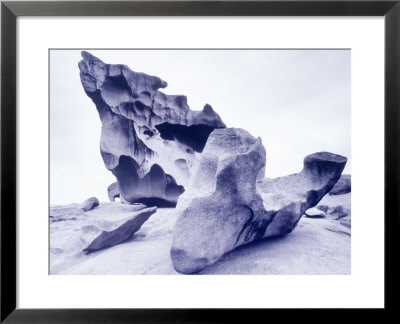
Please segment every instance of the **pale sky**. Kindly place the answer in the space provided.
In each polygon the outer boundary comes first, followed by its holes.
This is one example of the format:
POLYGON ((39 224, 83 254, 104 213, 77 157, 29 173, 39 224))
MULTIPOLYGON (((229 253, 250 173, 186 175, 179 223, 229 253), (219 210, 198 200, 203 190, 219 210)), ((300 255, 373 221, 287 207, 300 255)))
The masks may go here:
MULTIPOLYGON (((157 76, 168 82, 168 88, 160 90, 164 93, 186 95, 191 110, 201 110, 206 103, 211 105, 228 127, 241 127, 256 137, 261 137, 267 152, 266 177, 277 177, 300 172, 305 155, 320 151, 327 151, 346 156, 349 160, 343 173, 351 173, 351 126, 350 87, 351 57, 350 50, 92 50, 88 51, 106 63, 128 65, 132 70, 157 76)), ((50 55, 50 204, 63 204, 80 202, 94 195, 101 201, 107 201, 107 186, 117 180, 105 167, 100 154, 100 141, 101 123, 94 104, 84 91, 80 82, 78 63, 81 59, 80 50, 51 50, 50 55)))

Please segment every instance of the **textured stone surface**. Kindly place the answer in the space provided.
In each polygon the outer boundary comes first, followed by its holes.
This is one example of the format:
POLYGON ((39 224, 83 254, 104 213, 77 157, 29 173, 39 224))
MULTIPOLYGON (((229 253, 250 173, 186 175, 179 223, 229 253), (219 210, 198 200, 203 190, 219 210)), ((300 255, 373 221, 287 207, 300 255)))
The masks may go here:
POLYGON ((190 172, 196 153, 202 151, 209 135, 215 128, 224 128, 225 126, 218 114, 207 103, 201 111, 193 111, 188 107, 186 96, 176 95, 166 95, 158 89, 167 87, 167 83, 157 77, 135 72, 124 65, 106 64, 89 53, 82 51, 83 60, 79 64, 81 82, 86 93, 96 105, 102 124, 100 147, 101 154, 106 167, 114 174, 117 179, 120 194, 127 202, 142 202, 152 205, 175 205, 178 197, 183 191, 189 180, 190 172))
POLYGON ((351 175, 345 174, 346 175, 342 175, 338 181, 329 193, 329 195, 340 195, 345 194, 351 192, 351 175))
POLYGON ((179 199, 177 207, 179 212, 178 220, 175 224, 171 256, 174 267, 178 272, 191 273, 199 271, 218 260, 225 253, 241 245, 266 237, 281 235, 292 231, 306 210, 316 205, 321 199, 334 185, 339 178, 347 161, 345 157, 325 152, 316 153, 305 157, 304 168, 300 173, 281 178, 257 180, 258 175, 265 165, 265 151, 260 138, 256 139, 243 129, 218 129, 211 133, 202 155, 195 167, 188 189, 179 199))
POLYGON ((88 253, 96 251, 116 245, 124 242, 132 238, 133 234, 137 232, 145 221, 147 221, 149 217, 157 211, 157 207, 152 207, 143 210, 138 213, 125 222, 121 225, 115 229, 111 231, 104 231, 89 244, 83 251, 88 253))
POLYGON ((310 218, 321 218, 326 217, 326 216, 325 212, 317 208, 311 208, 305 211, 305 216, 309 217, 310 218))
POLYGON ((49 214, 50 222, 57 222, 71 220, 75 220, 80 219, 85 216, 85 214, 82 209, 81 209, 79 204, 69 204, 71 205, 62 206, 58 206, 50 207, 49 214))
POLYGON ((307 209, 314 207, 332 188, 339 178, 347 162, 347 158, 342 156, 326 152, 318 152, 305 157, 302 171, 298 173, 273 179, 265 179, 257 181, 257 187, 263 199, 265 207, 268 213, 272 214, 273 220, 265 232, 264 237, 268 237, 282 235, 291 232, 296 226, 301 217, 307 209))
POLYGON ((259 229, 265 228, 269 220, 269 215, 266 214, 261 197, 256 190, 256 177, 265 164, 266 154, 260 138, 256 139, 243 129, 217 129, 211 134, 198 163, 195 165, 189 187, 179 199, 177 207, 179 216, 175 225, 171 253, 172 262, 177 272, 190 273, 198 271, 217 260, 225 253, 240 245, 260 237, 263 233, 259 229))
POLYGON ((98 206, 99 206, 99 202, 97 198, 96 197, 92 197, 86 200, 81 204, 80 209, 81 209, 85 212, 89 211, 98 206))

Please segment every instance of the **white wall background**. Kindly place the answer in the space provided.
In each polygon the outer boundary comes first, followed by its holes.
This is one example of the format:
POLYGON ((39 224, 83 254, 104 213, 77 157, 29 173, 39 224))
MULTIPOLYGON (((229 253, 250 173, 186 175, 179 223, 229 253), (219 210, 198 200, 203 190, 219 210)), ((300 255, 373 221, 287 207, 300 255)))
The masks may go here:
MULTIPOLYGON (((162 91, 168 94, 182 94, 187 96, 190 109, 199 110, 208 102, 218 112, 228 127, 240 127, 246 129, 254 136, 260 136, 267 151, 266 177, 275 177, 297 172, 302 168, 302 161, 306 155, 319 151, 328 151, 346 156, 349 160, 344 172, 351 173, 350 145, 351 141, 350 76, 351 50, 87 50, 107 63, 128 65, 132 70, 158 76, 168 82, 168 87, 162 91)), ((101 201, 107 201, 107 186, 116 180, 104 166, 99 149, 101 125, 94 103, 85 94, 80 82, 78 65, 81 50, 50 50, 50 204, 62 204, 80 202, 89 197, 96 196, 101 201)))

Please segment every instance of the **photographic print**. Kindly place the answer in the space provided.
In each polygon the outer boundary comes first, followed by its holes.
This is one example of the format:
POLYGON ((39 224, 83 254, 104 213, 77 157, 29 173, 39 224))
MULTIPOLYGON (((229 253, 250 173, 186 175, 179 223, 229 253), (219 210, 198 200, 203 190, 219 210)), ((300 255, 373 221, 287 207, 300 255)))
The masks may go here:
POLYGON ((49 221, 49 274, 78 275, 143 275, 147 274, 168 275, 334 275, 351 274, 351 50, 344 49, 50 49, 49 54, 49 154, 50 158, 49 221))

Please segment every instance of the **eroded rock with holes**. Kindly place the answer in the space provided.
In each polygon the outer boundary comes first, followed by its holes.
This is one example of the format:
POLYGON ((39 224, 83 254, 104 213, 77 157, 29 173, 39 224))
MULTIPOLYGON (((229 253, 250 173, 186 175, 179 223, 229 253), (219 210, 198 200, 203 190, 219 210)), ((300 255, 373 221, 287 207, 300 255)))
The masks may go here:
POLYGON ((106 64, 96 57, 83 50, 82 55, 83 59, 79 64, 81 82, 86 93, 96 105, 102 124, 100 147, 102 157, 105 165, 116 177, 121 198, 129 202, 142 202, 152 205, 166 206, 174 205, 188 183, 191 169, 196 154, 202 151, 210 133, 217 128, 224 128, 225 126, 218 114, 207 103, 201 111, 193 111, 188 107, 186 96, 176 95, 166 95, 158 89, 167 87, 167 83, 158 77, 132 71, 127 66, 118 64, 106 64))
POLYGON ((191 273, 198 272, 216 261, 224 254, 241 245, 266 237, 285 234, 292 231, 306 210, 316 205, 320 200, 335 184, 344 168, 347 158, 326 152, 313 154, 305 158, 303 170, 297 174, 275 179, 256 180, 265 165, 266 154, 260 138, 256 139, 243 129, 217 129, 212 132, 200 158, 195 164, 189 186, 183 195, 179 198, 177 207, 179 216, 174 228, 173 241, 171 249, 171 258, 175 269, 182 273, 191 273))

